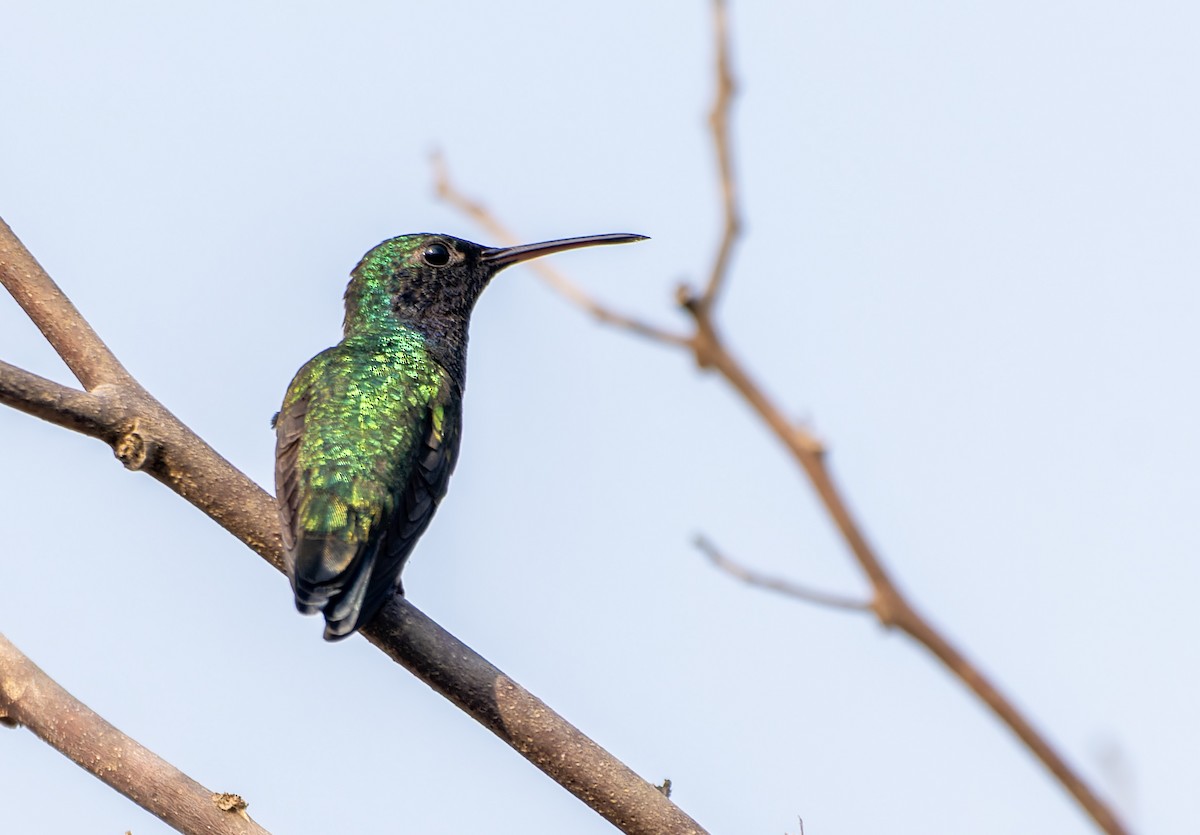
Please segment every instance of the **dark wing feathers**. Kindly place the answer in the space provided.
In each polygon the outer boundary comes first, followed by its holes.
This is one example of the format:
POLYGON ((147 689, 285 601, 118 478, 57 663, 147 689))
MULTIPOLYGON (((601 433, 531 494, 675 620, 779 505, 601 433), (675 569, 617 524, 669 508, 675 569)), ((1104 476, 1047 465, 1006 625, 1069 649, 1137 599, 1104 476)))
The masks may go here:
POLYGON ((394 589, 403 593, 399 578, 404 565, 420 537, 428 526, 447 488, 449 478, 454 466, 459 442, 460 420, 456 407, 449 404, 450 397, 439 397, 432 408, 443 408, 443 420, 435 422, 431 408, 422 432, 423 442, 413 454, 415 460, 407 483, 401 487, 395 512, 390 520, 385 520, 374 559, 375 564, 362 606, 359 624, 365 623, 384 605, 394 589))
POLYGON ((283 548, 286 555, 292 553, 296 546, 297 521, 300 499, 300 474, 298 468, 298 458, 309 401, 307 391, 276 415, 273 421, 277 436, 275 478, 283 548))

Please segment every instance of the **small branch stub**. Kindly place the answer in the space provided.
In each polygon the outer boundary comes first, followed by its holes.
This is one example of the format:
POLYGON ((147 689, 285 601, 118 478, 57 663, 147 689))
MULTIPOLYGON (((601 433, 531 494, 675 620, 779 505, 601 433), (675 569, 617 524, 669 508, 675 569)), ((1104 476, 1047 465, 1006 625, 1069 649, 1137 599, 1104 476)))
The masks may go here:
POLYGON ((130 430, 121 435, 113 445, 114 454, 126 468, 132 471, 141 471, 154 462, 158 452, 158 444, 146 433, 141 430, 140 421, 135 420, 130 430))
POLYGON ((215 793, 213 796, 213 801, 217 808, 224 812, 233 812, 247 818, 245 810, 248 806, 248 802, 243 799, 240 795, 233 793, 215 793))

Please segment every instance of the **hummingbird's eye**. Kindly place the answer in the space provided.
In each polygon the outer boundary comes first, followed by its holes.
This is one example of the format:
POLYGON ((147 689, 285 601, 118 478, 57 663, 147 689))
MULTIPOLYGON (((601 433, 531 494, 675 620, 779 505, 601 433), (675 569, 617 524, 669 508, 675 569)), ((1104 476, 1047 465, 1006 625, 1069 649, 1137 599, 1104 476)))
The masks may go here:
POLYGON ((444 244, 436 243, 427 247, 422 254, 423 259, 428 265, 436 267, 444 266, 449 263, 451 256, 450 250, 444 244))

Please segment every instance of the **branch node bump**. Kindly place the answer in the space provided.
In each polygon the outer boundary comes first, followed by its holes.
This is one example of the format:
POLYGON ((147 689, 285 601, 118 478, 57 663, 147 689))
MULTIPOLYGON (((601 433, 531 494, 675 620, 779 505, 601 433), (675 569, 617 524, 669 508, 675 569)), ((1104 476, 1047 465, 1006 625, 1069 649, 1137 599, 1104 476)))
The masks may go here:
POLYGON ((243 799, 240 795, 233 793, 215 793, 212 797, 214 803, 219 810, 226 812, 233 812, 244 815, 244 811, 248 806, 248 802, 243 799))
POLYGON ((870 608, 876 616, 880 625, 887 630, 892 630, 898 625, 897 610, 894 598, 886 593, 877 593, 870 604, 870 608))
POLYGON ((803 447, 806 453, 818 459, 824 459, 827 453, 827 448, 821 440, 803 429, 798 431, 799 439, 798 444, 803 447))
POLYGON ((159 447, 152 437, 142 431, 139 423, 136 419, 131 428, 119 437, 113 445, 114 454, 126 468, 132 471, 138 471, 142 470, 156 459, 159 447))
POLYGON ((695 316, 700 303, 700 297, 694 288, 685 282, 681 282, 676 286, 675 296, 677 304, 695 316))

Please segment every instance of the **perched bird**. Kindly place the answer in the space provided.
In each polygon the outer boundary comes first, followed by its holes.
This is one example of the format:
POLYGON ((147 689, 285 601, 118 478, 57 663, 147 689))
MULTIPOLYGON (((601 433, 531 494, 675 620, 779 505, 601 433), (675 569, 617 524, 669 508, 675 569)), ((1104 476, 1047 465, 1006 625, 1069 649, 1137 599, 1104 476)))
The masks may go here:
POLYGON ((275 481, 284 548, 297 608, 304 614, 324 613, 326 640, 345 638, 370 620, 394 592, 402 593, 399 576, 406 561, 446 491, 459 449, 469 319, 476 301, 493 276, 508 265, 577 247, 639 241, 643 235, 615 234, 566 239, 506 248, 489 248, 445 235, 417 234, 387 239, 365 255, 353 272, 345 293, 344 337, 339 344, 313 357, 294 377, 273 423, 277 434, 275 481))

